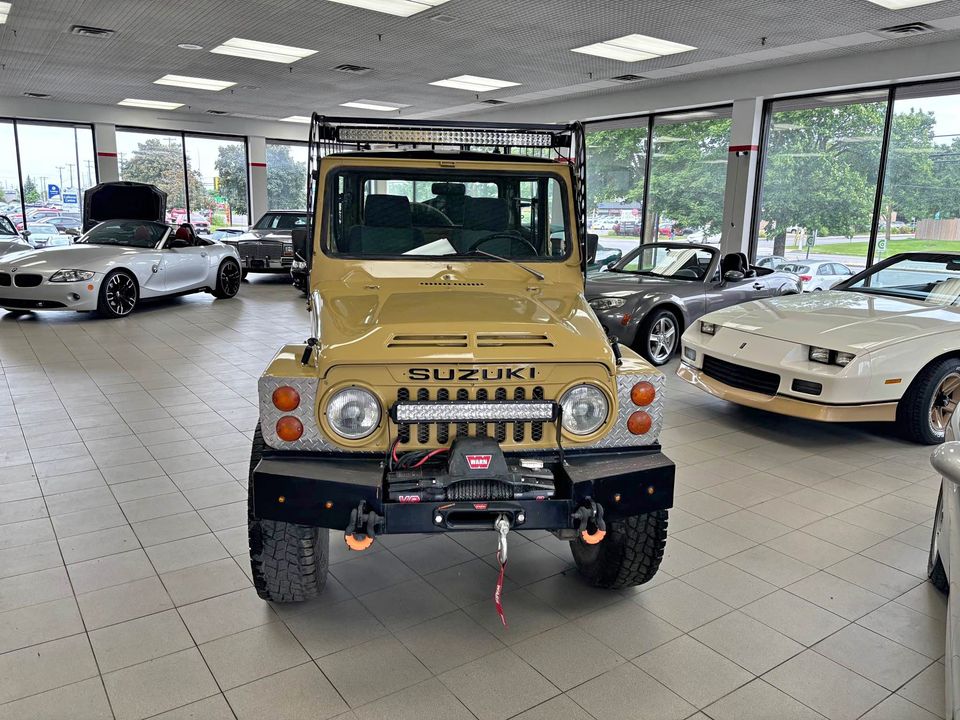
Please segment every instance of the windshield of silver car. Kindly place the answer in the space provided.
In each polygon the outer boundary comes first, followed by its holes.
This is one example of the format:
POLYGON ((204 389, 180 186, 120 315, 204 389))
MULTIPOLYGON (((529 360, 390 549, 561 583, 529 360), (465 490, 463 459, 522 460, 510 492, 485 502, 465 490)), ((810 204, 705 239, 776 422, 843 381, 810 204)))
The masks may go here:
POLYGON ((860 279, 843 289, 873 294, 915 299, 934 305, 960 305, 960 254, 938 253, 911 253, 906 257, 888 264, 884 263, 871 269, 860 279))
POLYGON ((109 245, 142 248, 147 249, 156 247, 168 230, 168 226, 158 223, 139 220, 110 220, 99 224, 75 242, 79 244, 88 244, 109 245))
POLYGON ((0 235, 10 235, 17 236, 18 234, 14 226, 10 220, 5 216, 0 216, 0 235))
POLYGON ((664 245, 650 244, 641 247, 626 256, 610 271, 688 280, 701 280, 705 278, 714 256, 709 250, 664 245))
POLYGON ((561 261, 570 255, 572 238, 565 224, 565 193, 559 178, 550 174, 487 172, 387 171, 359 168, 339 171, 328 179, 328 213, 325 224, 325 248, 328 254, 355 257, 403 258, 446 257, 489 259, 493 255, 512 260, 535 261, 561 261))
POLYGON ((307 217, 306 213, 301 214, 285 213, 267 213, 254 225, 254 229, 263 230, 291 230, 298 227, 305 227, 307 223, 307 217))

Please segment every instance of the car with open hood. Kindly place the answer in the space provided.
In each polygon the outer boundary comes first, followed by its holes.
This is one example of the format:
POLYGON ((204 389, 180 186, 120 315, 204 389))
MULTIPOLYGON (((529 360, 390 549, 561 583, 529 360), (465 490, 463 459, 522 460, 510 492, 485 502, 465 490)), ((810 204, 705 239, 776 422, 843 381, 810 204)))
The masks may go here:
POLYGON ((587 275, 586 294, 590 305, 609 335, 638 352, 655 365, 662 365, 669 361, 677 350, 682 332, 705 313, 754 299, 800 293, 800 280, 795 274, 749 265, 743 253, 733 253, 723 256, 714 246, 665 242, 643 244, 625 255, 621 260, 604 271, 587 275))
POLYGON ((84 197, 84 234, 68 246, 27 249, 0 256, 0 308, 10 311, 55 310, 94 311, 106 317, 125 317, 144 299, 206 291, 219 298, 234 297, 240 286, 240 265, 236 250, 221 243, 198 237, 188 224, 175 228, 163 222, 166 194, 154 186, 140 183, 117 182, 101 184, 86 191, 84 197))
POLYGON ((946 426, 960 399, 960 252, 914 252, 895 255, 863 271, 829 291, 754 301, 704 315, 683 334, 679 376, 702 390, 735 403, 797 417, 830 422, 880 421, 895 422, 904 435, 915 441, 929 444, 943 442, 946 426))

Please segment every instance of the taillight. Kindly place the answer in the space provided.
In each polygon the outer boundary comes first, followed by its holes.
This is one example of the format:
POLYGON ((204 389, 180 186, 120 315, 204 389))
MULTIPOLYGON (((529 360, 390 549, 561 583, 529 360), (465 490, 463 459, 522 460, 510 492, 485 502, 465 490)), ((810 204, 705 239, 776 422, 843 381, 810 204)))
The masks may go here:
POLYGON ((800 280, 806 282, 812 280, 812 276, 810 275, 800 275, 800 280))
POLYGON ((279 419, 276 426, 277 434, 280 439, 287 442, 292 442, 298 440, 303 434, 303 426, 301 422, 298 418, 291 416, 284 416, 279 419))
POLYGON ((648 432, 652 426, 652 418, 648 413, 642 410, 638 410, 631 414, 627 422, 627 428, 630 433, 634 435, 642 435, 648 432))
POLYGON ((631 399, 636 406, 648 406, 654 401, 656 394, 656 390, 653 384, 647 381, 640 381, 634 385, 631 391, 631 399))
POLYGON ((272 398, 272 402, 277 409, 283 412, 290 412, 296 409, 300 403, 300 397, 298 391, 289 386, 280 386, 273 391, 272 398))

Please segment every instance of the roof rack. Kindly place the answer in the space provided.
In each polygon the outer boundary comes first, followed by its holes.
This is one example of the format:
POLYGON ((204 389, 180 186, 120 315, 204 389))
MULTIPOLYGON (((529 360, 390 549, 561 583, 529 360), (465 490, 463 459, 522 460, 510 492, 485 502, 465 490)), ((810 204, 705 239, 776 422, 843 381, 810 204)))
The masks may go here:
POLYGON ((313 113, 310 124, 307 196, 310 222, 316 214, 316 186, 320 158, 326 155, 350 151, 369 152, 391 149, 426 150, 442 152, 455 148, 462 152, 481 150, 503 155, 524 155, 571 162, 576 174, 575 192, 578 235, 584 243, 586 235, 586 144, 582 123, 556 124, 509 123, 377 118, 331 117, 313 113))

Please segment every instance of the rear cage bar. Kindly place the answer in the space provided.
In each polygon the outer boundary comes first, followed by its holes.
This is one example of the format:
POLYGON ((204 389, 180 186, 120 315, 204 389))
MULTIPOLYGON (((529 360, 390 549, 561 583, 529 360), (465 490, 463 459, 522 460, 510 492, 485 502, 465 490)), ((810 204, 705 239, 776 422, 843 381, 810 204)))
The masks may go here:
POLYGON ((584 126, 580 121, 566 125, 554 124, 508 123, 376 118, 334 117, 312 113, 309 136, 307 185, 308 218, 307 223, 307 238, 313 238, 313 225, 318 203, 317 192, 320 159, 326 155, 350 151, 370 151, 387 148, 417 148, 458 147, 462 152, 480 148, 492 148, 491 159, 501 155, 521 154, 529 156, 530 152, 516 153, 516 149, 554 151, 554 160, 571 163, 574 170, 574 213, 581 254, 581 269, 585 274, 587 263, 586 225, 586 147, 584 126), (548 136, 549 143, 504 144, 503 135, 510 135, 517 139, 548 136), (443 132, 467 134, 469 141, 442 138, 443 132), (418 133, 432 136, 430 142, 415 142, 408 139, 418 133), (485 131, 494 137, 500 136, 500 142, 484 142, 482 136, 485 131), (366 130, 371 140, 361 139, 366 130))

